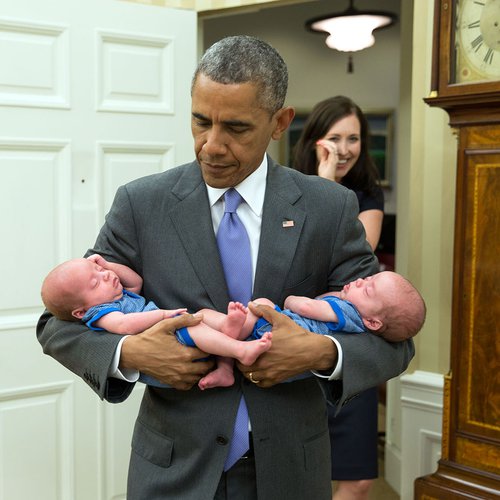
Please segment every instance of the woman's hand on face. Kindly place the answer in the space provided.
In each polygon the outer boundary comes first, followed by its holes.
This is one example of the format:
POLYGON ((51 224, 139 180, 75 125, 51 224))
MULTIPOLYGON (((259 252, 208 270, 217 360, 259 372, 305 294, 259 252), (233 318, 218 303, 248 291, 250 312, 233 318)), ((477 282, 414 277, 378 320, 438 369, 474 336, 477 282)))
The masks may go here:
POLYGON ((318 176, 335 181, 335 177, 338 160, 337 146, 331 141, 321 139, 316 142, 316 153, 318 161, 318 176))

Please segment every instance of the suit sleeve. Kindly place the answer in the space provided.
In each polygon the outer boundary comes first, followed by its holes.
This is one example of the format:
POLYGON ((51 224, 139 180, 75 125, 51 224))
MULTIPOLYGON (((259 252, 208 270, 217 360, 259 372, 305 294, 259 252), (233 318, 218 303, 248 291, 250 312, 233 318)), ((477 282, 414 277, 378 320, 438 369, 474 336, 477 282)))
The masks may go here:
POLYGON ((330 382, 326 388, 328 400, 338 405, 338 410, 351 399, 364 390, 378 385, 404 372, 408 366, 415 353, 414 344, 412 340, 394 343, 388 342, 381 338, 369 333, 358 335, 340 333, 332 335, 341 345, 344 358, 342 376, 342 380, 330 382))
POLYGON ((120 336, 104 332, 93 332, 78 322, 69 322, 60 320, 52 316, 49 312, 45 311, 40 318, 37 325, 37 336, 45 354, 48 354, 85 381, 101 398, 116 403, 124 401, 130 394, 134 385, 118 379, 108 378, 108 372, 117 346, 120 340, 120 336))

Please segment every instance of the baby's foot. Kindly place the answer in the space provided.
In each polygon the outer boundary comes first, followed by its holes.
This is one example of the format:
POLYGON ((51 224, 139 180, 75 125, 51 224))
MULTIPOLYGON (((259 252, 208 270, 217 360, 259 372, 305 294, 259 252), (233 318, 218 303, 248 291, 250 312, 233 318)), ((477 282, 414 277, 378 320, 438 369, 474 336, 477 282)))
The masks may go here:
POLYGON ((228 371, 227 369, 223 368, 217 368, 209 373, 199 381, 198 385, 201 390, 217 387, 227 387, 233 385, 234 381, 234 376, 232 370, 228 371))
POLYGON ((230 302, 228 306, 227 316, 221 328, 222 332, 232 338, 238 338, 245 321, 248 311, 248 310, 244 305, 239 302, 230 302))
POLYGON ((261 339, 246 342, 241 346, 242 351, 238 358, 241 363, 247 366, 253 364, 260 355, 270 349, 272 344, 272 332, 265 332, 261 339))

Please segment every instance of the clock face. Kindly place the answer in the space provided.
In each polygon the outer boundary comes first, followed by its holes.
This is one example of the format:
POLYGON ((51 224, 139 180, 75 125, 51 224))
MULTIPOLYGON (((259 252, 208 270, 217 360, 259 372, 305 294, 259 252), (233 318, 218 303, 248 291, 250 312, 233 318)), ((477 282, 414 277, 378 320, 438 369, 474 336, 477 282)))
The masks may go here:
POLYGON ((455 67, 455 83, 482 81, 500 80, 500 0, 457 0, 456 4, 455 67))

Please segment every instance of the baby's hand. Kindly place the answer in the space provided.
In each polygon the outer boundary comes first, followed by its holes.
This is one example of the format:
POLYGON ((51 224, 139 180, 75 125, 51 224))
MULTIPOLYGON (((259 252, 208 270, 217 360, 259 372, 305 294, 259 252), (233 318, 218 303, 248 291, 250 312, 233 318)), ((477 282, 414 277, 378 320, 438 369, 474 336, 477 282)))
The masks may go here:
POLYGON ((178 308, 180 309, 170 310, 163 310, 164 315, 164 319, 171 318, 172 318, 179 315, 187 313, 187 308, 178 308))
POLYGON ((107 268, 108 262, 101 255, 97 254, 93 254, 86 258, 96 263, 98 265, 105 269, 107 268))

